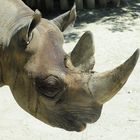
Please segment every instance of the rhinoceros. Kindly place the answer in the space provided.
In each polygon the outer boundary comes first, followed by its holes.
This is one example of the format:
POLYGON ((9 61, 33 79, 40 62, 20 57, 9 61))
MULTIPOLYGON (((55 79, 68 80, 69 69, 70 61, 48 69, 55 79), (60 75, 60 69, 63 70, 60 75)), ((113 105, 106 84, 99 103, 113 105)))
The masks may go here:
POLYGON ((100 117, 103 105, 105 103, 111 99, 121 88, 125 84, 137 61, 139 54, 138 48, 129 59, 121 65, 114 69, 106 72, 99 73, 92 70, 95 64, 94 51, 95 53, 93 36, 90 31, 85 32, 71 53, 67 54, 62 47, 64 43, 63 32, 68 26, 74 23, 76 16, 76 9, 74 5, 71 10, 57 17, 52 20, 48 20, 41 17, 41 13, 37 10, 33 11, 20 0, 0 0, 0 86, 7 85, 9 86, 14 97, 20 107, 38 119, 52 126, 62 128, 68 131, 81 131, 85 129, 87 123, 95 123, 100 117))

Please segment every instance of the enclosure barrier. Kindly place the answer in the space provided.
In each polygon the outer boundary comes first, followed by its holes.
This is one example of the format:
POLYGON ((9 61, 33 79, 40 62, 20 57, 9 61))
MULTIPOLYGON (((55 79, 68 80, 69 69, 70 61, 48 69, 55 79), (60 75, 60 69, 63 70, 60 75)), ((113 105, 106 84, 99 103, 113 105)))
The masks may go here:
POLYGON ((122 1, 125 3, 127 3, 127 0, 23 0, 27 5, 34 9, 38 8, 40 10, 44 12, 49 11, 53 11, 60 10, 64 11, 69 10, 72 6, 75 1, 77 8, 78 9, 94 9, 96 7, 105 7, 109 4, 111 3, 112 6, 119 6, 122 1))

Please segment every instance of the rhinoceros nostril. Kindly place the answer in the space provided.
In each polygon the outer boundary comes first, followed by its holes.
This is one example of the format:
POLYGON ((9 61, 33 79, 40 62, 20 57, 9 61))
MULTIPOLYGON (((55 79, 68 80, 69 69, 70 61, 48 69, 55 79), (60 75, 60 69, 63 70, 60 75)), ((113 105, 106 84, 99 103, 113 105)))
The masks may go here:
POLYGON ((36 78, 35 82, 36 84, 37 91, 42 94, 48 97, 49 98, 55 98, 57 95, 62 93, 63 91, 64 93, 65 86, 64 82, 59 78, 55 76, 51 75, 46 78, 36 78))

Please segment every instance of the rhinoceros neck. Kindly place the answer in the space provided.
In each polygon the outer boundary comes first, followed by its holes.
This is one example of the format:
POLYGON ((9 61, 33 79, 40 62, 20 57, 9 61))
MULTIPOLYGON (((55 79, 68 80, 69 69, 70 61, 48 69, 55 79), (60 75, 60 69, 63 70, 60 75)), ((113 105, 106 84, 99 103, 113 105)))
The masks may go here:
POLYGON ((0 0, 0 46, 2 47, 6 47, 10 41, 11 37, 16 30, 21 26, 25 24, 26 21, 27 23, 27 18, 31 17, 31 16, 33 13, 33 11, 28 7, 20 0, 0 0))

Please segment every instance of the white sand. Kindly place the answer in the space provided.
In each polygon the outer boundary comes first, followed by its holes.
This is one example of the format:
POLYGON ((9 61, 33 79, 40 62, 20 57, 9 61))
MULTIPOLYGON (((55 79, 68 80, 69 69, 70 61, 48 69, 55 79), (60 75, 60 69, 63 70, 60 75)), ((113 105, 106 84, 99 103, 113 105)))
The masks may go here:
MULTIPOLYGON (((94 124, 89 125, 84 131, 79 133, 73 132, 68 132, 64 130, 56 128, 51 127, 43 123, 29 115, 18 106, 13 98, 11 93, 8 87, 4 87, 0 89, 0 140, 140 140, 140 58, 138 63, 128 81, 125 85, 119 92, 112 100, 105 104, 100 119, 94 124)), ((96 61, 95 70, 101 72, 106 70, 111 69, 120 64, 124 62, 136 49, 136 48, 140 48, 140 7, 135 7, 136 10, 130 10, 123 8, 123 11, 127 11, 126 13, 121 15, 113 16, 113 13, 100 19, 95 21, 88 24, 81 22, 79 26, 78 26, 70 32, 75 34, 77 40, 73 40, 69 43, 65 44, 65 49, 69 52, 72 48, 76 42, 79 37, 84 31, 89 30, 93 32, 95 41, 96 49, 96 61), (80 25, 84 25, 81 27, 80 25)), ((84 19, 87 16, 86 22, 87 21, 91 20, 93 12, 88 12, 84 19), (89 19, 87 14, 90 15, 89 19)), ((93 18, 96 18, 95 14, 99 13, 99 10, 95 12, 93 18)))

